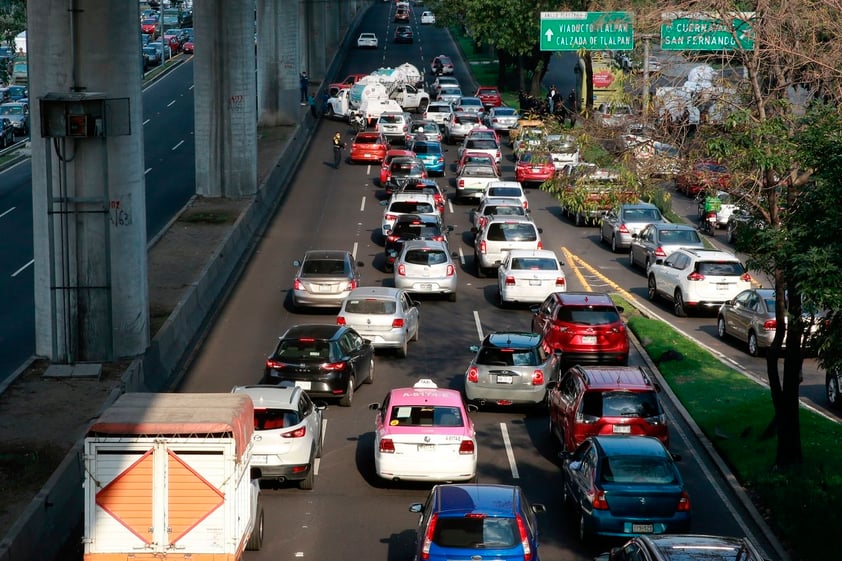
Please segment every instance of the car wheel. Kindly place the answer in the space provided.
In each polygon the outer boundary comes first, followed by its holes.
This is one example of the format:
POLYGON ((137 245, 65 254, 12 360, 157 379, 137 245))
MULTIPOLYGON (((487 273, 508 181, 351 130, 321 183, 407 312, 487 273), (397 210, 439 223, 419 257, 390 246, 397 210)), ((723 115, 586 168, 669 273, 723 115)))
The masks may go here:
POLYGON ((648 299, 654 301, 657 297, 657 289, 656 282, 654 276, 650 275, 648 279, 647 288, 648 289, 647 293, 648 299))
POLYGON ((484 271, 480 263, 480 261, 477 255, 475 253, 474 259, 476 276, 479 278, 484 278, 485 276, 484 271))
POLYGON ((335 117, 335 113, 333 107, 329 105, 328 107, 326 116, 329 118, 334 119, 335 117))
POLYGON ((254 526, 253 528, 245 549, 249 551, 259 551, 262 547, 264 535, 264 511, 262 501, 258 501, 254 526))
POLYGON ((298 482, 299 489, 306 490, 312 490, 315 485, 315 468, 314 461, 311 461, 309 471, 306 477, 298 482))
POLYGON ((648 272, 651 265, 651 263, 649 258, 648 256, 645 262, 645 266, 644 270, 647 272, 648 272))
POLYGON ((751 356, 756 357, 760 355, 761 351, 758 342, 756 334, 752 329, 748 334, 748 351, 751 356))
POLYGON ((633 252, 630 247, 629 254, 629 265, 631 268, 635 268, 636 264, 634 256, 634 252, 633 252))
POLYGON ((838 378, 836 372, 828 372, 826 375, 826 394, 828 402, 832 408, 839 409, 842 404, 842 398, 840 398, 840 390, 838 378))
POLYGON ((364 383, 367 384, 371 384, 374 382, 375 374, 375 361, 373 356, 372 356, 370 364, 369 374, 367 378, 365 379, 364 383))
POLYGON ((720 316, 717 321, 717 334, 720 339, 724 339, 727 334, 726 329, 726 325, 723 317, 720 316))
POLYGON ((613 253, 615 253, 619 252, 619 247, 617 244, 616 236, 612 236, 611 241, 611 249, 613 253))
POLYGON ((581 213, 577 211, 575 214, 575 226, 580 227, 584 225, 584 217, 581 213))
POLYGON ((416 323, 416 330, 414 336, 414 342, 418 342, 420 338, 420 318, 416 323))
POLYGON ((408 349, 407 348, 408 344, 406 338, 404 338, 400 346, 396 349, 396 353, 399 358, 406 358, 408 349))
POLYGON ((586 522, 586 518, 584 513, 580 513, 579 520, 578 529, 579 539, 581 543, 586 544, 590 542, 591 538, 591 532, 588 527, 586 522))
POLYGON ((684 303, 682 294, 680 290, 676 290, 674 294, 674 314, 678 317, 687 317, 687 311, 684 303))
POLYGON ((355 380, 352 375, 349 380, 347 390, 345 395, 339 400, 339 405, 343 407, 350 407, 353 401, 353 397, 354 391, 355 380))

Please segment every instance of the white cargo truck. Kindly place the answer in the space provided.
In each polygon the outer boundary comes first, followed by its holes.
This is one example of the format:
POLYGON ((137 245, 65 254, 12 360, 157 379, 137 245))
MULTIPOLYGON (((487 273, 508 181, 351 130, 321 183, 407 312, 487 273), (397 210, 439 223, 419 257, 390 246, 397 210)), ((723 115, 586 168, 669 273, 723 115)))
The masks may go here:
POLYGON ((182 394, 127 393, 123 395, 92 424, 84 440, 84 561, 191 559, 195 561, 235 561, 241 559, 244 550, 260 550, 263 541, 264 517, 258 482, 251 474, 253 405, 249 395, 208 393, 182 394))

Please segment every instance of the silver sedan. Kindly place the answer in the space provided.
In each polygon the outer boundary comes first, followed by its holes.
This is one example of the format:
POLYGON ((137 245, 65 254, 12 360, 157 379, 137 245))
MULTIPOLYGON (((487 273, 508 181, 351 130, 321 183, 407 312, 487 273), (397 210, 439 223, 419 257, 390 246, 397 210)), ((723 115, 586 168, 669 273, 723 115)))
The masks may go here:
POLYGON ((420 321, 418 303, 413 301, 405 290, 397 288, 377 286, 378 287, 360 287, 351 292, 344 301, 337 317, 337 324, 351 326, 364 338, 370 340, 375 348, 393 348, 400 357, 406 357, 408 342, 419 339, 420 321))
POLYGON ((456 268, 446 242, 435 240, 410 240, 404 243, 401 253, 397 258, 394 265, 394 281, 395 287, 403 289, 415 294, 446 294, 451 302, 456 300, 457 278, 456 268))
POLYGON ((359 285, 360 278, 358 267, 363 266, 363 262, 355 262, 351 252, 339 250, 312 250, 307 252, 302 261, 294 260, 293 265, 299 268, 293 282, 292 297, 292 307, 296 311, 303 307, 329 307, 338 308, 353 289, 359 285))
POLYGON ((562 269, 562 264, 552 250, 512 250, 498 269, 498 285, 499 303, 501 307, 511 303, 542 303, 552 292, 563 292, 567 290, 565 274, 562 269))

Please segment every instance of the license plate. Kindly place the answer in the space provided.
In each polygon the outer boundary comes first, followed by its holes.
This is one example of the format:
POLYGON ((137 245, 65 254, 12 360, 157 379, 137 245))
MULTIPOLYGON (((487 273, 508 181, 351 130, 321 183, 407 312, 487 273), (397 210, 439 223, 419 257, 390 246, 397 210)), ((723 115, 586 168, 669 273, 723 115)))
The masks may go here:
POLYGON ((595 345, 597 342, 597 337, 595 336, 582 336, 582 344, 589 345, 595 345))
POLYGON ((717 290, 721 291, 725 291, 729 289, 730 285, 731 284, 725 283, 717 283, 716 286, 717 290))
POLYGON ((268 457, 263 455, 252 455, 251 460, 251 464, 254 465, 266 465, 268 462, 268 457))
POLYGON ((541 172, 542 170, 542 168, 540 167, 533 167, 532 170, 534 172, 541 172))
POLYGON ((422 290, 432 290, 432 284, 430 283, 421 283, 419 288, 422 290))
POLYGON ((654 524, 632 524, 632 533, 652 533, 654 530, 654 524))
POLYGON ((616 434, 630 434, 631 432, 631 426, 627 425, 614 425, 612 428, 612 432, 616 434))
POLYGON ((310 390, 311 388, 311 382, 309 381, 295 381, 295 386, 300 388, 304 390, 310 390))
POLYGON ((498 375, 497 378, 497 383, 506 384, 511 384, 512 382, 512 376, 508 375, 498 375))
POLYGON ((436 445, 434 444, 418 444, 418 451, 421 452, 431 452, 435 450, 436 445))
POLYGON ((541 280, 536 280, 532 279, 534 280, 529 280, 529 285, 532 286, 541 286, 542 282, 541 280))
POLYGON ((331 285, 318 285, 318 292, 324 293, 328 293, 333 291, 333 286, 331 285))

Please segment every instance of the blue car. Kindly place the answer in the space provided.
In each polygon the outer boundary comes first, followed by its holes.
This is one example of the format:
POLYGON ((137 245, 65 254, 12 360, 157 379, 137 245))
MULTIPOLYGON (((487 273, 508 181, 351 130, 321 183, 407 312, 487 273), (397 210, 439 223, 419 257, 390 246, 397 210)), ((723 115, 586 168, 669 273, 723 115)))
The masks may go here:
POLYGON ((440 142, 425 140, 414 140, 409 143, 407 149, 414 152, 417 158, 424 163, 426 171, 430 174, 437 174, 443 177, 445 166, 445 160, 441 143, 440 142))
POLYGON ((684 533, 689 531, 691 520, 690 499, 673 457, 660 441, 654 437, 605 435, 588 438, 571 454, 565 456, 562 469, 564 500, 575 514, 574 519, 578 524, 579 538, 586 543, 593 535, 610 536, 631 536, 645 534, 684 533))
POLYGON ((530 504, 519 486, 484 484, 443 484, 434 486, 425 504, 417 503, 410 506, 410 511, 421 514, 417 531, 414 561, 443 561, 457 559, 492 559, 496 561, 539 561, 538 550, 538 526, 535 514, 546 510, 543 504, 530 504))

